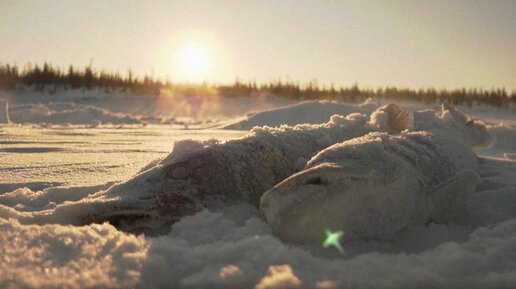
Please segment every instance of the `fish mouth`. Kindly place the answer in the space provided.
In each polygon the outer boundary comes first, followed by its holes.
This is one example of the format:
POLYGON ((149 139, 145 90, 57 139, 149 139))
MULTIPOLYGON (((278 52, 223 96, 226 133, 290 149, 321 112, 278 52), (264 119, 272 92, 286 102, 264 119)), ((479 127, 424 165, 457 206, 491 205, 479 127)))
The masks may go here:
POLYGON ((204 209, 203 205, 200 201, 185 194, 177 193, 158 193, 151 197, 134 199, 130 200, 125 198, 122 202, 119 198, 96 200, 93 204, 94 210, 81 217, 81 224, 102 223, 107 222, 112 225, 123 231, 131 233, 151 235, 159 235, 167 233, 171 230, 171 225, 175 223, 185 216, 192 215, 204 209))
POLYGON ((80 217, 80 221, 81 225, 85 225, 93 223, 103 223, 107 222, 118 228, 133 224, 141 220, 150 218, 154 215, 153 211, 154 211, 152 204, 153 200, 149 199, 141 200, 137 199, 131 200, 125 200, 122 202, 119 198, 105 199, 101 198, 100 200, 95 200, 88 202, 92 209, 87 213, 80 217))

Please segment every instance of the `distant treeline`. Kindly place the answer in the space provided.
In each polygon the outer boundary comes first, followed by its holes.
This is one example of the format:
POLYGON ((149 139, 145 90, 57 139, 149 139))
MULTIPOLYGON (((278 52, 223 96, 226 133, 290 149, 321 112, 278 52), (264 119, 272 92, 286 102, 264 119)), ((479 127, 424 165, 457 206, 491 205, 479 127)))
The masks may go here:
POLYGON ((32 86, 37 90, 45 90, 49 87, 65 87, 74 89, 81 88, 89 89, 96 88, 101 88, 107 91, 121 89, 125 91, 131 91, 138 94, 159 93, 160 89, 171 84, 160 81, 147 76, 142 78, 136 77, 129 71, 124 75, 103 71, 98 72, 90 66, 80 69, 70 65, 68 69, 64 71, 60 68, 45 63, 41 66, 27 64, 22 71, 16 66, 6 64, 0 65, 0 89, 9 90, 15 90, 19 85, 32 86))
POLYGON ((124 91, 142 95, 159 95, 164 89, 182 92, 186 95, 194 95, 199 96, 209 91, 215 90, 218 95, 228 97, 249 97, 266 94, 293 99, 332 99, 352 102, 361 101, 368 97, 386 98, 425 101, 429 103, 438 102, 446 102, 454 104, 487 104, 499 107, 507 107, 516 103, 516 90, 509 93, 504 88, 488 89, 467 88, 453 90, 429 88, 425 89, 414 89, 390 87, 373 89, 374 88, 359 88, 356 84, 350 87, 319 86, 315 80, 305 85, 289 81, 285 82, 280 80, 259 85, 254 82, 245 83, 238 81, 230 85, 212 85, 204 84, 196 85, 174 84, 168 80, 157 79, 150 76, 138 77, 129 71, 123 75, 116 73, 95 70, 90 66, 81 69, 71 66, 65 70, 46 63, 42 65, 26 65, 21 71, 16 65, 0 64, 0 89, 7 90, 13 90, 28 86, 41 91, 55 91, 59 88, 86 89, 100 88, 107 92, 118 91, 124 91))

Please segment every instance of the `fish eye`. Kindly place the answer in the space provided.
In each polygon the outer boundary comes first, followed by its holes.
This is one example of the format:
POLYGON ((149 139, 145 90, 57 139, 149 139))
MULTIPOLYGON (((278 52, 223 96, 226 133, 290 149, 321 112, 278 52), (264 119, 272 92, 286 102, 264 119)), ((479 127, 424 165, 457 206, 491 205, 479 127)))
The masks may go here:
POLYGON ((328 182, 325 182, 320 176, 316 176, 318 177, 311 178, 306 181, 306 184, 310 184, 317 185, 325 184, 328 182))

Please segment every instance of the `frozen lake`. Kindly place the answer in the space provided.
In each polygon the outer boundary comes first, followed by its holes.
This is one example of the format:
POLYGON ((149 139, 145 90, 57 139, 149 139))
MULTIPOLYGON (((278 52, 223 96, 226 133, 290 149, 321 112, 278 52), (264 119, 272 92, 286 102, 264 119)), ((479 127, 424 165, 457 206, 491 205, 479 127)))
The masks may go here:
POLYGON ((245 131, 213 130, 180 130, 176 127, 161 125, 89 128, 76 126, 72 127, 63 126, 45 127, 26 125, 0 126, 0 193, 13 190, 21 187, 27 187, 33 190, 40 190, 48 187, 59 186, 89 186, 103 184, 108 182, 125 180, 135 174, 152 160, 165 156, 172 151, 174 141, 184 139, 204 140, 214 138, 224 140, 238 137, 246 133, 245 131))
MULTIPOLYGON (((284 242, 272 233, 259 210, 249 204, 241 203, 214 210, 203 210, 194 215, 185 217, 171 226, 170 232, 157 236, 133 235, 107 223, 77 225, 75 217, 89 211, 103 210, 89 199, 90 194, 107 189, 114 182, 131 180, 137 172, 154 160, 165 157, 172 151, 175 141, 183 139, 205 140, 213 138, 228 140, 245 135, 249 131, 215 130, 181 130, 179 125, 136 125, 87 127, 83 126, 0 125, 0 288, 271 288, 391 288, 515 288, 516 278, 516 113, 485 107, 462 107, 462 111, 488 122, 487 128, 498 140, 491 149, 476 152, 479 158, 478 172, 481 181, 469 198, 467 213, 458 222, 446 224, 409 225, 392 240, 384 241, 368 239, 343 243, 344 255, 332 248, 297 245, 284 242), (277 287, 264 287, 272 281, 277 287)), ((422 104, 404 106, 409 111, 425 108, 422 104)), ((108 203, 117 199, 99 199, 108 203)))

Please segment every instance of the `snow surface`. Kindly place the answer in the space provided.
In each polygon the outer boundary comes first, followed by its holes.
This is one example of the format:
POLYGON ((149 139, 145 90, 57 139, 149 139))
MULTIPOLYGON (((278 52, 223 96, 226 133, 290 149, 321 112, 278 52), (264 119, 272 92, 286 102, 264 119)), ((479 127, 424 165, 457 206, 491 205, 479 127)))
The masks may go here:
POLYGON ((363 103, 357 105, 349 104, 333 101, 312 101, 297 103, 293 105, 256 113, 251 113, 235 123, 228 124, 222 127, 228 129, 245 130, 249 130, 257 126, 263 126, 278 127, 282 125, 312 124, 316 124, 325 123, 331 116, 336 114, 343 115, 354 113, 371 114, 378 106, 370 98, 363 103))
POLYGON ((0 99, 0 124, 8 124, 10 121, 9 115, 9 111, 8 100, 4 99, 0 99))
POLYGON ((114 113, 108 110, 88 105, 80 105, 70 102, 63 102, 61 103, 50 103, 46 105, 40 103, 36 104, 29 104, 12 106, 9 111, 11 118, 14 123, 32 123, 41 124, 45 123, 52 124, 111 124, 135 124, 141 122, 132 116, 119 113, 114 113))
POLYGON ((55 186, 94 186, 109 182, 126 180, 134 175, 153 160, 160 160, 172 151, 174 140, 181 138, 188 138, 201 141, 211 139, 216 135, 218 139, 223 140, 239 137, 247 133, 242 131, 178 130, 177 126, 162 125, 132 126, 98 126, 94 127, 76 126, 61 126, 5 125, 0 127, 0 193, 11 191, 18 188, 27 187, 36 191, 55 186))
MULTIPOLYGON (((80 201, 98 189, 104 189, 103 184, 129 177, 128 172, 119 173, 118 165, 110 169, 109 164, 141 156, 142 151, 159 149, 140 161, 134 162, 129 171, 136 173, 149 161, 166 155, 161 150, 170 151, 172 142, 187 132, 199 139, 228 138, 228 131, 175 131, 171 134, 170 129, 125 128, 116 134, 113 128, 48 128, 25 126, 0 126, 0 158, 0 180, 4 185, 3 192, 18 189, 29 183, 32 188, 4 194, 0 204, 0 288, 289 288, 444 288, 516 288, 516 148, 516 125, 514 114, 483 106, 465 111, 488 122, 488 130, 498 138, 493 147, 479 153, 478 171, 481 182, 468 199, 468 216, 460 222, 409 226, 391 241, 359 240, 343 244, 347 255, 341 255, 336 249, 311 246, 298 246, 283 242, 273 235, 257 209, 248 204, 238 204, 211 211, 205 210, 182 219, 173 225, 170 232, 158 237, 136 236, 122 232, 109 224, 76 226, 46 224, 40 220, 26 219, 27 214, 52 212, 56 205, 70 201, 80 201), (105 159, 94 151, 107 149, 121 152, 105 159), (88 165, 82 160, 102 159, 104 170, 98 174, 95 161, 88 165), (113 144, 113 140, 125 142, 134 137, 141 143, 128 145, 113 144), (80 148, 69 142, 82 137, 80 148), (89 179, 89 174, 96 174, 101 180, 89 179), (104 132, 110 144, 103 144, 104 132), (18 168, 24 177, 15 176, 18 168), (62 158, 67 158, 68 165, 63 165, 62 158), (133 145, 140 151, 131 151, 133 145), (85 185, 81 178, 88 179, 85 185)), ((429 108, 419 103, 418 109, 429 108)), ((409 103, 410 109, 417 106, 409 103)))
POLYGON ((9 101, 12 108, 13 118, 22 122, 39 124, 44 123, 62 124, 69 123, 77 124, 108 123, 132 123, 136 121, 140 123, 165 124, 189 124, 204 123, 209 126, 214 126, 215 120, 220 127, 219 121, 231 119, 257 111, 264 111, 294 104, 296 101, 265 95, 254 95, 250 97, 238 97, 224 98, 208 90, 201 95, 184 92, 164 91, 159 95, 134 95, 128 92, 117 90, 108 91, 98 88, 88 89, 56 89, 52 86, 46 87, 42 90, 31 87, 21 86, 13 91, 0 91, 0 95, 9 101), (72 111, 77 111, 76 116, 72 111))

